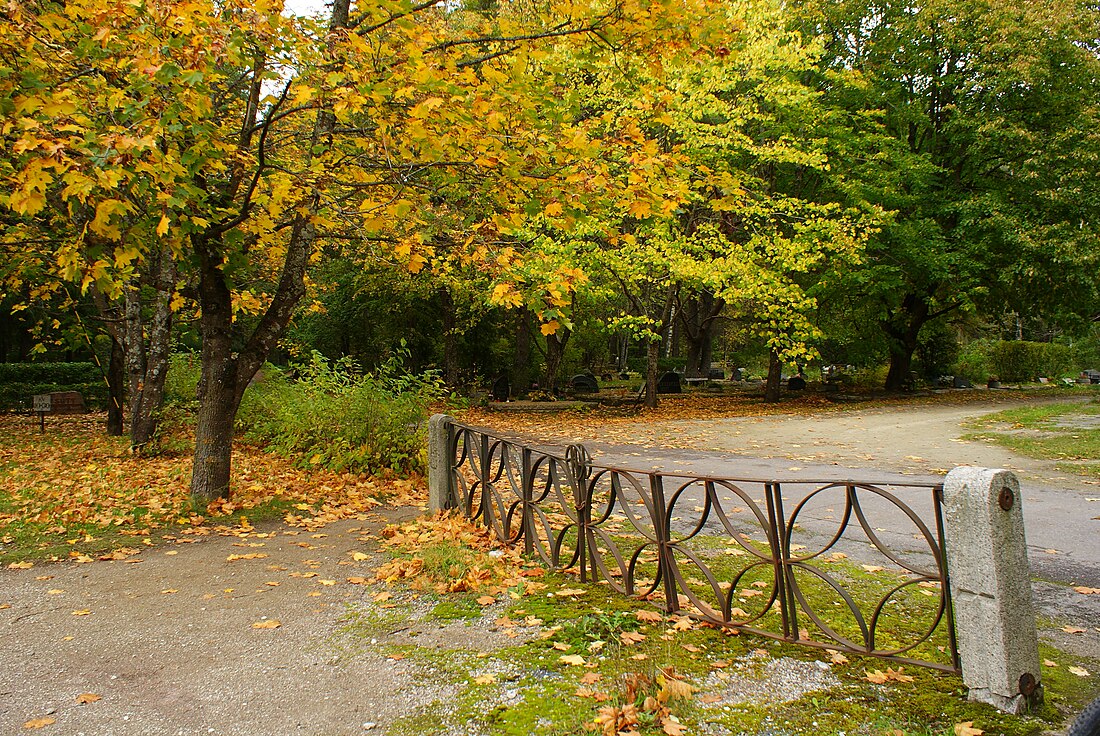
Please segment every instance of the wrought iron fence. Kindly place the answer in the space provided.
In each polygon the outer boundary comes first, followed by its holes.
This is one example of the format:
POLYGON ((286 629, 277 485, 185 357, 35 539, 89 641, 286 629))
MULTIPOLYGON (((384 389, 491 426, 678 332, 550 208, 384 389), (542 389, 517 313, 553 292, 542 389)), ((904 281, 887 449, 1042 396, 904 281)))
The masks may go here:
POLYGON ((943 546, 942 485, 705 477, 594 465, 583 445, 570 445, 563 456, 527 446, 468 426, 447 424, 447 472, 450 494, 467 517, 478 519, 502 541, 542 560, 551 569, 579 574, 581 580, 606 584, 619 593, 655 602, 667 613, 687 614, 719 625, 799 644, 864 654, 956 672, 959 666, 943 546), (884 519, 885 526, 874 526, 872 517, 884 519))

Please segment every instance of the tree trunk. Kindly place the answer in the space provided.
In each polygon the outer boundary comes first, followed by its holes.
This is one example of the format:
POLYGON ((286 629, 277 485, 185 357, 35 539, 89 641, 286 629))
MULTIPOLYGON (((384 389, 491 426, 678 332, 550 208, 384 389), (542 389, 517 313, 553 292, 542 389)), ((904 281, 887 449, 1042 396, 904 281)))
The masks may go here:
MULTIPOLYGON (((233 354, 231 295, 223 268, 225 259, 221 237, 225 231, 216 228, 192 239, 199 275, 200 328, 202 337, 201 374, 198 391, 199 409, 197 414, 195 451, 190 491, 193 502, 203 508, 215 499, 229 496, 233 424, 245 389, 276 345, 306 291, 304 278, 317 236, 314 217, 321 207, 321 192, 314 188, 305 198, 289 234, 282 270, 271 302, 239 354, 233 354)), ((327 107, 318 111, 311 141, 311 149, 327 147, 335 126, 335 116, 327 107)), ((330 26, 333 35, 349 25, 350 0, 334 0, 330 26)))
POLYGON ((714 337, 719 323, 718 317, 725 305, 725 301, 705 291, 700 293, 694 298, 685 301, 679 315, 683 328, 682 332, 687 342, 687 361, 685 369, 685 377, 706 378, 711 367, 714 337))
POLYGON ((887 320, 881 324, 888 338, 890 354, 890 363, 884 387, 888 391, 896 392, 909 391, 913 389, 911 369, 913 356, 917 346, 920 330, 929 319, 929 308, 925 299, 911 294, 906 296, 898 310, 887 320))
POLYGON ((444 382, 452 389, 457 389, 459 385, 459 363, 457 335, 458 331, 454 299, 449 289, 444 286, 440 291, 440 301, 442 312, 444 351, 444 382))
POLYGON ((532 352, 530 324, 530 311, 524 308, 519 308, 516 312, 513 360, 511 374, 512 391, 514 395, 526 394, 530 387, 531 377, 531 362, 532 352))
POLYGON ((145 369, 140 393, 131 404, 133 408, 131 416, 131 448, 140 451, 154 441, 159 425, 160 411, 163 403, 165 382, 169 364, 171 344, 171 324, 172 320, 171 301, 174 292, 176 272, 174 259, 169 249, 164 248, 159 255, 157 266, 156 291, 152 317, 148 332, 148 348, 142 350, 145 354, 145 369))
POLYGON ((122 436, 125 432, 123 407, 125 399, 126 370, 124 346, 112 335, 107 379, 109 396, 108 397, 107 435, 112 436, 122 436))
POLYGON ((237 362, 232 353, 232 322, 231 293, 224 276, 220 256, 211 248, 200 246, 200 282, 199 287, 201 311, 200 326, 202 338, 201 369, 197 392, 198 403, 193 470, 190 492, 197 505, 204 507, 213 500, 229 497, 233 424, 238 404, 237 393, 237 362))
POLYGON ((561 368, 567 344, 571 334, 569 330, 563 327, 559 327, 558 331, 546 337, 546 361, 545 370, 540 388, 552 394, 557 392, 559 373, 561 368))
POLYGON ((126 371, 128 379, 128 407, 131 420, 138 413, 146 368, 144 322, 142 312, 141 287, 139 282, 136 278, 126 285, 124 293, 124 305, 125 335, 124 342, 126 350, 126 371))
POLYGON ((658 404, 658 395, 657 391, 658 379, 658 362, 660 350, 660 340, 652 339, 647 345, 646 387, 644 405, 648 408, 657 408, 658 404))
POLYGON ((766 403, 777 403, 780 398, 782 371, 782 363, 777 352, 773 349, 770 353, 768 374, 767 374, 764 399, 766 403))

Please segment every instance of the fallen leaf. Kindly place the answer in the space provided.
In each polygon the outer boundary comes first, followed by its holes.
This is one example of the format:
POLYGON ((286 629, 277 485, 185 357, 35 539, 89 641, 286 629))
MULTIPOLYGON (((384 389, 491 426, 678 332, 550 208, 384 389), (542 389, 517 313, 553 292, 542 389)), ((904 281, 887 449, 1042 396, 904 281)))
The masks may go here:
POLYGON ((624 632, 619 636, 623 644, 630 646, 645 640, 646 636, 643 634, 627 631, 629 632, 624 632))
POLYGON ((563 655, 558 658, 560 662, 573 666, 585 666, 585 659, 579 655, 563 655))
POLYGON ((65 593, 65 589, 51 589, 47 591, 48 596, 49 595, 56 595, 65 593))
POLYGON ((1081 634, 1085 633, 1088 629, 1066 625, 1061 630, 1066 633, 1071 634, 1081 634))
POLYGON ((370 556, 361 552, 353 552, 352 555, 352 559, 356 561, 365 561, 370 559, 370 556))
POLYGON ((263 553, 248 553, 239 555, 232 554, 227 557, 227 561, 246 560, 267 558, 269 554, 263 553))
POLYGON ((568 651, 572 648, 569 644, 562 642, 552 642, 551 646, 553 649, 561 651, 568 651))
POLYGON ((77 610, 72 612, 72 615, 77 616, 84 616, 92 614, 91 610, 85 609, 77 610))
POLYGON ((1047 659, 1045 659, 1042 664, 1045 666, 1050 667, 1058 667, 1057 663, 1051 660, 1047 659))
POLYGON ((90 693, 83 693, 76 697, 76 702, 79 704, 88 704, 96 702, 102 699, 101 695, 90 693))
POLYGON ((845 664, 849 662, 848 658, 838 651, 830 650, 830 659, 832 663, 837 664, 845 664))
POLYGON ((161 594, 173 594, 178 593, 178 589, 163 589, 165 590, 160 590, 161 594))
POLYGON ((860 566, 866 571, 869 572, 879 572, 884 570, 884 566, 874 565, 867 565, 865 564, 860 566))
POLYGON ((376 594, 372 597, 373 602, 384 602, 393 598, 393 594, 387 591, 383 591, 376 594))
POLYGON ((1067 668, 1069 672, 1079 677, 1085 678, 1090 676, 1090 672, 1085 669, 1086 668, 1076 666, 1072 666, 1067 668))
POLYGON ((370 582, 367 578, 360 576, 354 576, 346 578, 347 582, 351 584, 364 585, 368 584, 370 582))
POLYGON ((681 647, 685 650, 692 653, 697 653, 703 650, 699 647, 694 645, 688 644, 682 644, 681 647))
POLYGON ((555 593, 556 596, 562 597, 581 596, 586 594, 586 591, 582 589, 564 588, 555 593))
MULTIPOLYGON (((34 567, 34 563, 29 561, 24 561, 22 562, 18 562, 10 563, 8 566, 9 569, 29 569, 34 567)), ((41 727, 40 725, 35 727, 41 727)), ((53 722, 51 719, 51 723, 53 722)))
POLYGON ((954 730, 956 736, 980 736, 985 732, 981 729, 973 727, 973 723, 970 721, 954 724, 954 730))
POLYGON ((492 674, 486 674, 475 677, 473 680, 475 684, 482 685, 487 685, 496 683, 496 676, 492 674))
POLYGON ((484 606, 495 604, 497 601, 495 597, 487 595, 477 597, 476 601, 479 605, 484 606))
POLYGON ((281 621, 274 619, 254 623, 250 626, 255 629, 276 629, 281 627, 281 621))
POLYGON ((636 619, 642 622, 649 623, 658 623, 664 620, 664 616, 658 612, 649 610, 640 610, 635 612, 636 619))
POLYGON ((1087 595, 1100 595, 1100 588, 1095 588, 1083 586, 1077 586, 1073 588, 1076 592, 1087 595))
POLYGON ((332 586, 336 585, 337 581, 330 579, 319 579, 318 582, 323 586, 332 586))
POLYGON ((33 719, 26 722, 22 725, 26 729, 39 729, 54 724, 56 719, 49 717, 43 717, 41 718, 33 719))
POLYGON ((602 675, 598 673, 594 672, 590 672, 584 674, 580 679, 581 684, 594 684, 598 682, 602 679, 602 675))

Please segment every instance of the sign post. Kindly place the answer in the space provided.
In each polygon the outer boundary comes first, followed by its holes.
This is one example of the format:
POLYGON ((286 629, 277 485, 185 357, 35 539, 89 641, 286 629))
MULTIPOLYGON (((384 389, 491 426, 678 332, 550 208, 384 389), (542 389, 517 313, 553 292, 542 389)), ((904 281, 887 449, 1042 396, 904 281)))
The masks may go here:
POLYGON ((33 411, 39 415, 40 423, 40 432, 44 433, 44 416, 52 411, 52 396, 49 394, 33 395, 33 411))

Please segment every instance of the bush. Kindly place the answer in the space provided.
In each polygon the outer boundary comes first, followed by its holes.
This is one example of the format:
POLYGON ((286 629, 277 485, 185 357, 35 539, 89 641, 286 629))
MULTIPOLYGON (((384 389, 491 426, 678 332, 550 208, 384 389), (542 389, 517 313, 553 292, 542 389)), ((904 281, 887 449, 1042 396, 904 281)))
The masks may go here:
POLYGON ((988 350, 987 365, 991 374, 1006 382, 1021 382, 1032 381, 1041 376, 1054 377, 1074 373, 1074 357, 1072 349, 1066 346, 1054 343, 1039 343, 1027 341, 999 341, 991 345, 988 350))
POLYGON ((412 375, 401 371, 401 355, 388 361, 372 374, 361 374, 349 358, 331 362, 315 351, 308 363, 294 366, 296 380, 271 367, 265 367, 262 376, 247 390, 236 420, 243 437, 297 460, 302 465, 326 467, 337 471, 372 472, 391 470, 402 473, 425 470, 424 440, 429 403, 442 397, 442 383, 435 372, 412 375))
POLYGON ((62 391, 78 391, 84 398, 85 406, 91 409, 99 409, 107 406, 108 390, 104 379, 98 368, 92 363, 0 363, 0 410, 23 410, 31 408, 33 395, 62 391))

